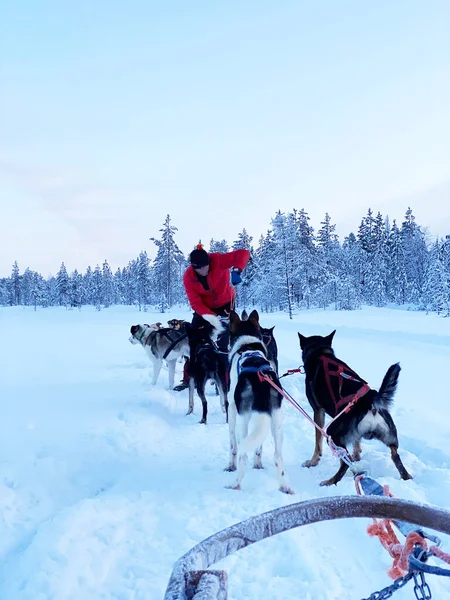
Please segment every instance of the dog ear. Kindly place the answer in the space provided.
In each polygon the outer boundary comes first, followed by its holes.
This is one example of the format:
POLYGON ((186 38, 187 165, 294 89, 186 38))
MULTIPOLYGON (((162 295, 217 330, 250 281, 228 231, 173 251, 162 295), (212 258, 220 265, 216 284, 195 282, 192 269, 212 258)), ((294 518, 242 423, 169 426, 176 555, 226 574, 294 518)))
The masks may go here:
POLYGON ((336 332, 336 330, 335 330, 325 338, 328 344, 331 346, 333 338, 336 332))
POLYGON ((303 349, 305 347, 307 340, 307 338, 300 333, 298 331, 298 335, 300 343, 300 347, 303 349))
POLYGON ((248 318, 248 322, 252 324, 255 328, 260 329, 259 320, 259 315, 257 311, 255 310, 253 310, 250 314, 248 318))
POLYGON ((230 331, 235 331, 236 329, 239 325, 241 321, 241 320, 238 314, 233 310, 231 310, 230 313, 230 331))
POLYGON ((250 314, 248 318, 248 320, 252 320, 257 322, 258 324, 259 322, 259 315, 256 309, 254 309, 250 314))

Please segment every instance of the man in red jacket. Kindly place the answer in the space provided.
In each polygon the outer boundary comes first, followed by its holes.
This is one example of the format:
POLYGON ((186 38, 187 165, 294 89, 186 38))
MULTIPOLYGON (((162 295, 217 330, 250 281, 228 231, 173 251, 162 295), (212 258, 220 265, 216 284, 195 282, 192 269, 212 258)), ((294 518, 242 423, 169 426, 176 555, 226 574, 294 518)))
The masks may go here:
MULTIPOLYGON (((189 303, 194 311, 192 322, 192 327, 200 327, 204 319, 219 329, 226 325, 226 332, 218 338, 218 348, 227 353, 228 345, 228 323, 230 311, 234 305, 235 291, 231 283, 235 285, 241 281, 240 274, 247 264, 250 258, 250 252, 244 248, 226 253, 207 253, 200 244, 190 254, 190 265, 186 270, 183 277, 183 282, 189 303), (232 280, 230 284, 230 269, 232 269, 232 280)), ((185 363, 183 383, 173 388, 178 391, 187 388, 190 382, 187 373, 187 365, 185 363)))

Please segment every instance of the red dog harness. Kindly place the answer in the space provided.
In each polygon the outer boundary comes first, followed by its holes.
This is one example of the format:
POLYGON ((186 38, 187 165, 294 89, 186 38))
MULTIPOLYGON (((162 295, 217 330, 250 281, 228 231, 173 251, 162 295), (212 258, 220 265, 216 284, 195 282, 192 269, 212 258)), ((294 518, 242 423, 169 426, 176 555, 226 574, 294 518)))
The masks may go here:
POLYGON ((370 390, 369 385, 363 380, 347 365, 343 361, 321 354, 320 358, 323 368, 328 391, 335 405, 336 414, 348 407, 350 409, 349 405, 353 406, 356 402, 370 390))

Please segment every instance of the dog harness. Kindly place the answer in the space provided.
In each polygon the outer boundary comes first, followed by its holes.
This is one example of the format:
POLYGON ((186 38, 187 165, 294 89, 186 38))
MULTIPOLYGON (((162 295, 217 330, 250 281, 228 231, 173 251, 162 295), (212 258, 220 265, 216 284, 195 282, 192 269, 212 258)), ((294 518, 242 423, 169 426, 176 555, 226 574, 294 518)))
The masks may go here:
MULTIPOLYGON (((178 344, 180 342, 186 338, 187 336, 187 332, 183 333, 179 336, 174 339, 171 338, 167 332, 167 330, 163 330, 164 334, 171 343, 167 349, 166 350, 163 356, 163 360, 164 358, 165 360, 170 353, 178 344)), ((181 331, 179 330, 173 330, 171 331, 177 332, 181 331)))
POLYGON ((370 388, 366 381, 362 379, 345 363, 335 358, 322 354, 320 358, 322 365, 328 391, 335 405, 336 414, 351 402, 353 404, 368 392, 370 388))
POLYGON ((274 371, 270 363, 267 359, 264 353, 260 350, 248 350, 241 353, 237 362, 237 370, 238 376, 242 373, 255 373, 259 371, 274 371))

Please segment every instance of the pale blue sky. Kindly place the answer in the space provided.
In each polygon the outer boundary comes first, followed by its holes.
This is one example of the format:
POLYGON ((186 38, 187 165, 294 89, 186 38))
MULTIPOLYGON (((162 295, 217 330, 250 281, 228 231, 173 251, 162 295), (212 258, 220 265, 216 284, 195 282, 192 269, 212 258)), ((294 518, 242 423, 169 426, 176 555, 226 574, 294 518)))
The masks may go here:
POLYGON ((256 239, 267 229, 276 209, 306 208, 316 229, 327 210, 343 235, 355 229, 368 207, 401 219, 410 200, 419 221, 437 235, 450 234, 450 2, 444 0, 312 1, 201 1, 35 0, 28 2, 0 1, 0 164, 1 234, 0 275, 9 274, 13 260, 47 274, 56 271, 63 259, 70 270, 109 260, 112 267, 123 266, 143 248, 153 254, 153 242, 168 211, 179 230, 178 243, 185 253, 200 239, 224 238, 232 241, 244 226, 256 239))

